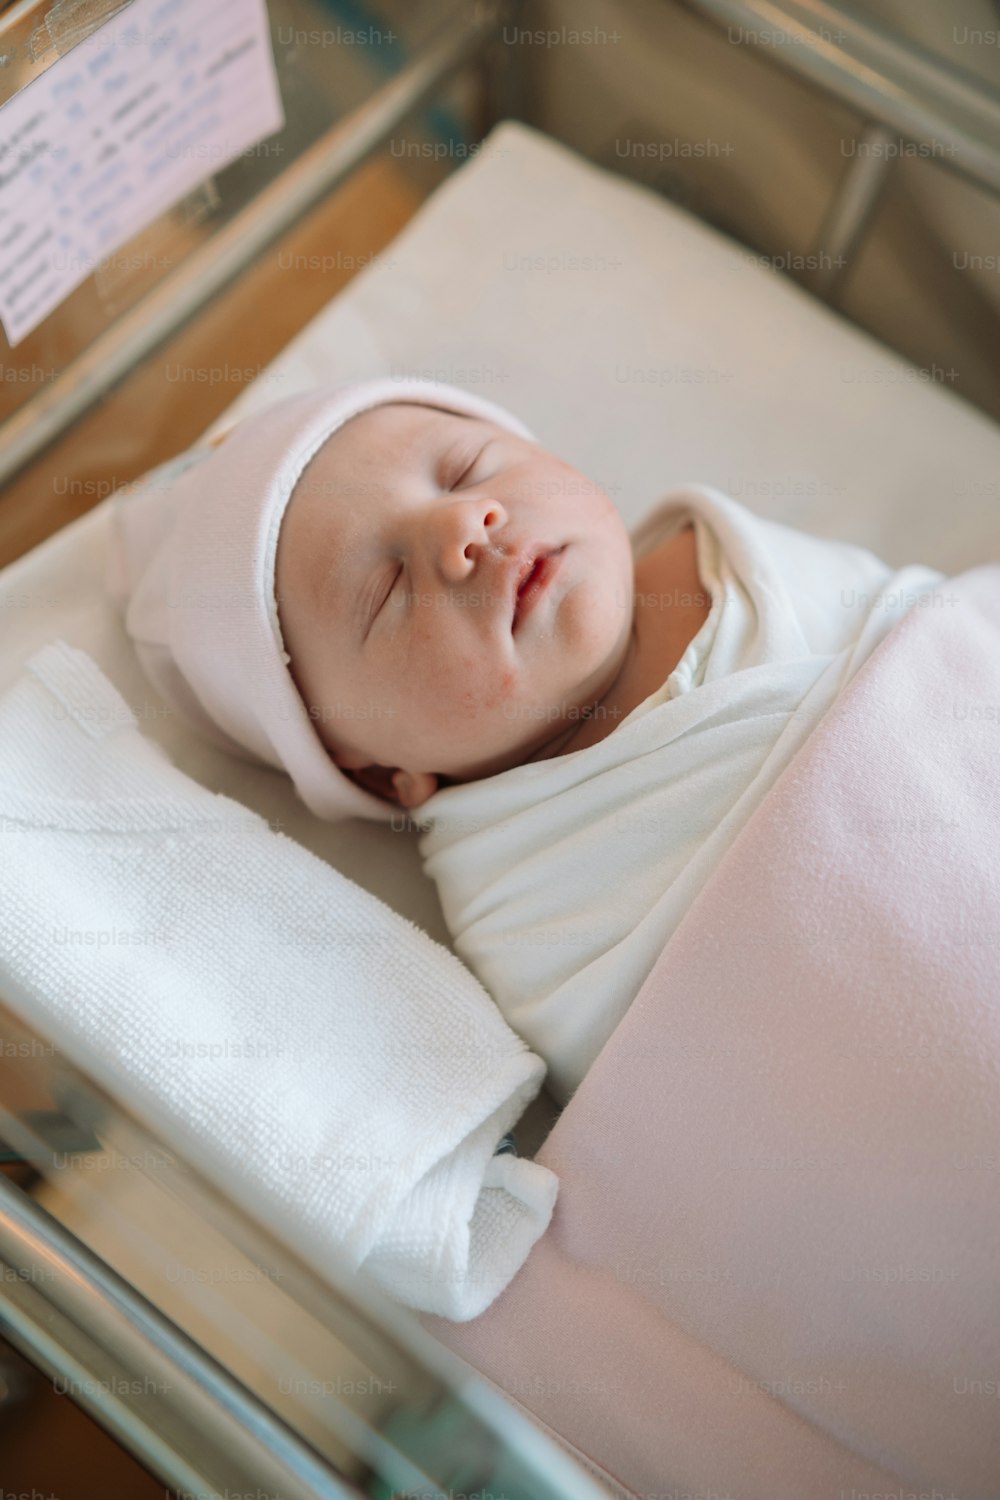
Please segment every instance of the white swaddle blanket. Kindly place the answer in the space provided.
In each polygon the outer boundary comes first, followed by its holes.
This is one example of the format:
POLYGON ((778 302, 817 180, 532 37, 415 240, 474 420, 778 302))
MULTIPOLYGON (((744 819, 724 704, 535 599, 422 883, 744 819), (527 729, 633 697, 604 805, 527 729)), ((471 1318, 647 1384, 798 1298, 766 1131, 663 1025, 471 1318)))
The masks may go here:
POLYGON ((394 911, 233 800, 210 792, 179 771, 139 726, 129 706, 88 656, 58 641, 35 653, 0 702, 0 825, 5 833, 0 875, 0 995, 33 1026, 223 1190, 324 1271, 356 1270, 402 1302, 461 1321, 477 1316, 509 1282, 550 1220, 558 1184, 551 1170, 494 1148, 541 1087, 545 1067, 510 1029, 484 990, 451 953, 394 911))
POLYGON ((893 624, 944 576, 921 565, 894 571, 865 549, 815 538, 760 518, 716 490, 693 486, 670 494, 632 536, 636 558, 693 519, 700 578, 713 597, 709 616, 664 684, 595 745, 437 792, 418 812, 424 868, 435 881, 456 951, 483 981, 510 1023, 549 1064, 549 1090, 565 1103, 628 1008, 691 902, 764 795, 836 696, 893 624))

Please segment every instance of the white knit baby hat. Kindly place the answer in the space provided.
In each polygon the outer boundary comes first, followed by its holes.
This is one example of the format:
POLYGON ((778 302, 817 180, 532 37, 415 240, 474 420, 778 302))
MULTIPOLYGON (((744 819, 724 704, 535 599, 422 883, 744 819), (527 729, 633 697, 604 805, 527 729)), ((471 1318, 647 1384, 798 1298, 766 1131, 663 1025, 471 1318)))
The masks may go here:
POLYGON ((535 438, 523 424, 496 404, 441 382, 387 377, 295 395, 243 420, 220 441, 201 444, 145 475, 136 488, 115 498, 107 582, 144 669, 158 691, 192 727, 223 749, 288 772, 304 804, 325 821, 357 816, 386 821, 394 815, 392 805, 355 784, 334 763, 318 735, 288 668, 275 595, 275 563, 280 525, 297 481, 322 444, 353 416, 385 403, 417 403, 494 423, 532 442, 535 438))

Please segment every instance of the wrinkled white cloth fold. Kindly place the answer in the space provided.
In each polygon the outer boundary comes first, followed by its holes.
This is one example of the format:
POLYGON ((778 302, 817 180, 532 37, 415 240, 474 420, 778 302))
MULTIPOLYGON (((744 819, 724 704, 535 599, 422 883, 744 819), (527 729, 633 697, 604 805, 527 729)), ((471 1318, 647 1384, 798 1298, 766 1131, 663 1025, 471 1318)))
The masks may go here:
POLYGON ((919 565, 894 571, 865 548, 817 538, 761 518, 717 490, 694 485, 670 494, 632 535, 637 558, 690 520, 695 526, 699 577, 712 600, 709 616, 663 684, 595 745, 439 791, 419 809, 423 865, 435 882, 455 949, 492 994, 507 1019, 549 1066, 548 1089, 563 1103, 572 1095, 626 1011, 697 893, 780 772, 887 630, 944 575, 919 565))
POLYGON ((125 700, 85 653, 55 641, 36 653, 0 700, 0 818, 5 835, 0 874, 0 978, 7 1003, 225 1192, 324 1270, 357 1272, 403 1303, 461 1321, 478 1315, 507 1285, 549 1223, 559 1182, 550 1170, 494 1149, 541 1087, 545 1066, 510 1029, 480 984, 452 954, 399 914, 240 805, 193 782, 144 734, 125 700))

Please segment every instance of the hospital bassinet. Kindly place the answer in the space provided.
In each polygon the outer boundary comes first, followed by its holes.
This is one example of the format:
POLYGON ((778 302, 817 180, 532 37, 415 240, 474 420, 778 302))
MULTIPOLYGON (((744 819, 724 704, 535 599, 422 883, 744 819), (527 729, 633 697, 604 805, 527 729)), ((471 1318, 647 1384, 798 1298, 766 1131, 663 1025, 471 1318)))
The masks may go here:
MULTIPOLYGON (((514 119, 516 78, 498 32, 526 17, 482 6, 462 10, 395 75, 268 179, 221 229, 212 233, 209 185, 202 241, 130 308, 104 313, 75 358, 7 416, 1 465, 11 475, 186 318, 205 306, 305 207, 339 185, 463 65, 479 68, 482 150, 449 157, 455 169, 378 262, 356 275, 211 429, 315 382, 411 373, 469 386, 523 414, 542 440, 610 492, 630 525, 670 486, 696 477, 793 526, 867 545, 891 562, 922 560, 949 571, 998 555, 1000 435, 992 424, 735 245, 671 204, 584 162, 565 147, 514 119)), ((699 1466, 707 1414, 692 1408, 681 1371, 699 1334, 654 1312, 640 1281, 620 1274, 621 1234, 579 1233, 573 1210, 603 1137, 624 1154, 649 1145, 614 1138, 614 1120, 590 1117, 585 1092, 561 1115, 543 1098, 519 1144, 555 1166, 563 1186, 555 1220, 512 1291, 468 1327, 417 1318, 358 1288, 326 1282, 269 1225, 266 1202, 254 1218, 103 1090, 32 1027, 31 998, 6 991, 0 1071, 0 1132, 12 1158, 31 1165, 30 1190, 0 1181, 0 1329, 173 1488, 209 1496, 242 1490, 286 1496, 488 1493, 533 1497, 617 1493, 679 1495, 685 1486, 749 1496, 794 1495, 795 1485, 768 1470, 768 1436, 804 1420, 793 1406, 768 1400, 753 1444, 719 1434, 712 1469, 699 1466), (535 1327, 551 1319, 575 1334, 540 1351, 535 1327), (590 1344, 589 1367, 570 1364, 569 1350, 590 1344)), ((768 54, 865 114, 867 140, 946 140, 956 148, 943 164, 994 190, 1000 185, 1000 127, 994 102, 846 16, 840 44, 812 45, 833 7, 700 1, 691 8, 725 24, 784 26, 792 40, 768 54)), ((150 695, 101 587, 109 508, 105 502, 3 572, 0 688, 40 644, 59 635, 91 654, 131 702, 150 695)), ((189 775, 244 802, 446 943, 448 937, 412 844, 384 828, 353 825, 350 843, 309 816, 278 777, 233 762, 154 715, 142 725, 189 775)), ((869 154, 850 170, 821 230, 819 264, 849 266, 886 178, 885 155, 869 154)), ((59 28, 72 6, 14 6, 10 25, 48 13, 51 62, 114 7, 97 7, 75 36, 59 28)), ((641 1036, 623 1025, 605 1050, 624 1081, 641 1036)), ((837 277, 823 275, 813 290, 832 296, 837 277)), ((294 12, 272 5, 273 28, 294 12)))

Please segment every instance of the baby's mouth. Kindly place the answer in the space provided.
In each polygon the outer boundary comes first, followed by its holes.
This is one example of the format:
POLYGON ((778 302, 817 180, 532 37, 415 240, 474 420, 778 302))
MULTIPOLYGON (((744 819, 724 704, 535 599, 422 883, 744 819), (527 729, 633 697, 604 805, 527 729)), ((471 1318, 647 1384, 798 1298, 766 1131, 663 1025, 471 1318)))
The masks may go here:
POLYGON ((540 553, 526 563, 518 577, 511 630, 516 632, 524 616, 530 612, 544 594, 556 571, 565 546, 540 553))

